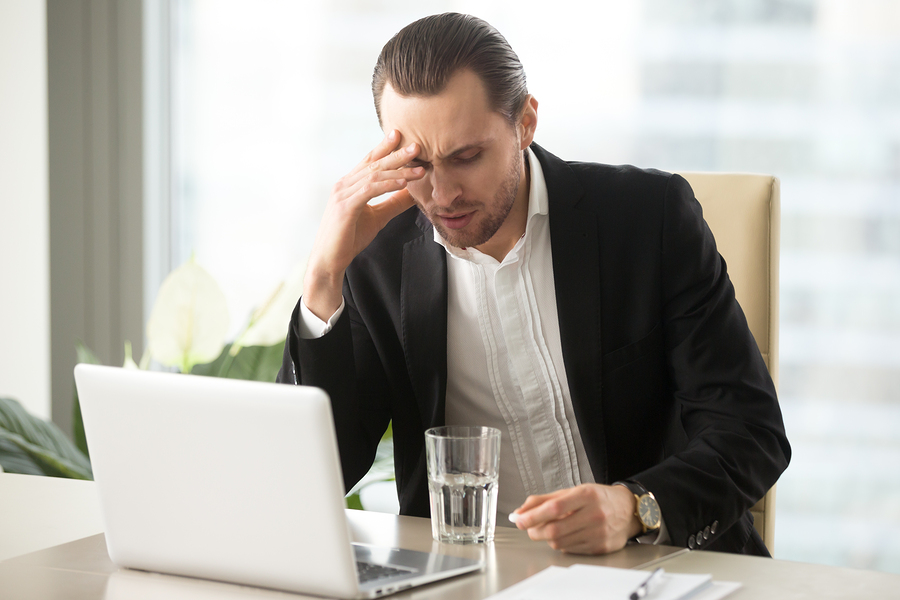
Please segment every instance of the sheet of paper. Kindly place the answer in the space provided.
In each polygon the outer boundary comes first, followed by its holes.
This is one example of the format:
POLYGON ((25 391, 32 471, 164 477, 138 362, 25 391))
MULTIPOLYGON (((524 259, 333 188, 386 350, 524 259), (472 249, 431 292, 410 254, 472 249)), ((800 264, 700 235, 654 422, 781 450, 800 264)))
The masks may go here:
MULTIPOLYGON (((568 568, 551 567, 491 597, 491 600, 545 600, 560 597, 561 592, 569 600, 627 600, 632 592, 649 576, 649 572, 587 565, 574 565, 568 568)), ((646 600, 678 600, 710 584, 711 575, 670 574, 665 573, 660 584, 646 600)), ((712 596, 709 600, 720 596, 712 596)))
POLYGON ((552 586, 554 582, 564 577, 568 570, 567 568, 555 566, 551 566, 489 597, 487 600, 515 600, 527 597, 528 590, 533 586, 552 586))

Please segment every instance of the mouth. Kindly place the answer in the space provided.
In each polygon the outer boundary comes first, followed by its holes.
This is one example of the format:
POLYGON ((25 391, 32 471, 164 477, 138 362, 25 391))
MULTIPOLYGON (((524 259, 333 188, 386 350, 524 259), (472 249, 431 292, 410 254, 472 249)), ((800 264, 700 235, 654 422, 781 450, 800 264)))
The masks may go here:
POLYGON ((443 225, 450 229, 460 229, 468 225, 474 216, 474 211, 472 212, 455 214, 453 215, 437 215, 443 225))

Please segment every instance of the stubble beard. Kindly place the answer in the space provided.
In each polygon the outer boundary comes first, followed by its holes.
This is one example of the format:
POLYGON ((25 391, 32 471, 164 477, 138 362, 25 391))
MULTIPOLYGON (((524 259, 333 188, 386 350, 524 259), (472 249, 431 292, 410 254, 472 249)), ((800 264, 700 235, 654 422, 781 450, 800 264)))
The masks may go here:
POLYGON ((474 203, 463 200, 454 203, 444 210, 426 212, 426 215, 443 240, 454 247, 461 248, 476 247, 489 241, 497 232, 503 224, 514 206, 520 185, 523 155, 522 151, 516 151, 516 156, 500 188, 494 197, 494 202, 488 207, 479 203, 474 203), (464 213, 479 209, 483 210, 483 217, 473 230, 469 227, 459 230, 450 229, 444 226, 441 222, 439 214, 455 214, 464 213))

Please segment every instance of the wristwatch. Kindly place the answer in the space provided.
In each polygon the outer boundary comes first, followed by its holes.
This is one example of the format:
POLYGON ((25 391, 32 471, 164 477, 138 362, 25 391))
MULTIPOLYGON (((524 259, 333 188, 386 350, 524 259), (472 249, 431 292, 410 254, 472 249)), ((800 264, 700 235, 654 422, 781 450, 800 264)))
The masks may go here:
POLYGON ((661 513, 659 505, 653 494, 644 488, 640 483, 633 481, 618 481, 614 485, 622 485, 631 491, 635 498, 636 504, 635 516, 637 516, 642 525, 643 529, 642 535, 659 530, 661 522, 661 513))

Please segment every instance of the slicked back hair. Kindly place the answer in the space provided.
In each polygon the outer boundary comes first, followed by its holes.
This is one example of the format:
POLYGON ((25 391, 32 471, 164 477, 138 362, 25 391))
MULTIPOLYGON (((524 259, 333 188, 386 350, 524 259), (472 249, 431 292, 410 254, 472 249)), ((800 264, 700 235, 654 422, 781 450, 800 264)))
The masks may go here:
POLYGON ((527 98, 526 78, 523 67, 518 57, 504 37, 490 24, 474 16, 455 13, 444 13, 423 18, 408 25, 395 35, 383 48, 374 69, 372 88, 377 117, 381 124, 381 99, 387 82, 402 97, 427 97, 436 95, 443 91, 451 77, 461 69, 469 69, 479 76, 486 89, 491 107, 515 126, 527 98))

